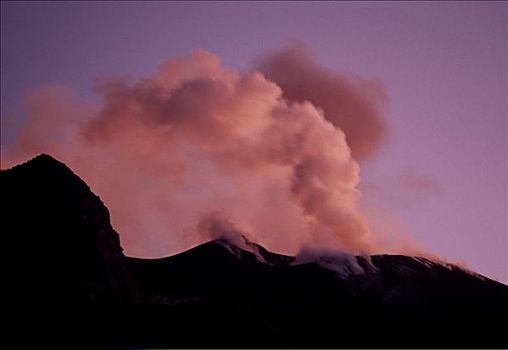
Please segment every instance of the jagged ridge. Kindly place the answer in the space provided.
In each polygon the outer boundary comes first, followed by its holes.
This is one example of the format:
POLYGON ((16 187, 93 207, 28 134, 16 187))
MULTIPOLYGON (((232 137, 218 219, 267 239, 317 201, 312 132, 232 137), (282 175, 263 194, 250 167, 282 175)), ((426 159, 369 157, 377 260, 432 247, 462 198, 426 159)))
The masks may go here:
POLYGON ((414 257, 386 255, 368 257, 329 256, 308 260, 276 254, 242 238, 240 246, 229 240, 213 241, 168 258, 147 260, 124 257, 117 234, 111 226, 107 208, 82 180, 63 164, 46 155, 41 155, 26 163, 1 172, 5 256, 10 263, 5 282, 9 304, 6 314, 12 328, 23 332, 22 339, 32 339, 38 344, 67 344, 64 339, 74 341, 72 346, 115 347, 353 347, 478 346, 488 344, 508 344, 499 329, 508 315, 508 287, 452 266, 414 257), (369 338, 358 334, 359 325, 369 327, 369 338), (460 333, 449 331, 449 324, 460 324, 460 333), (409 338, 393 338, 393 329, 409 338))

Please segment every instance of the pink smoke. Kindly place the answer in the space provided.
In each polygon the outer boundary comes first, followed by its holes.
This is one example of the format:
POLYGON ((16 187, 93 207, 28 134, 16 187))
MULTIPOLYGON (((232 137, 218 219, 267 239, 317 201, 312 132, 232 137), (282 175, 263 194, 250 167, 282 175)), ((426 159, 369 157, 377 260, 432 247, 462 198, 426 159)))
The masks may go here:
POLYGON ((98 110, 91 109, 65 88, 49 87, 32 93, 29 99, 30 119, 20 135, 15 148, 2 156, 5 164, 13 164, 41 152, 47 152, 64 161, 98 193, 110 209, 113 224, 119 232, 127 255, 150 257, 171 255, 212 238, 216 235, 203 229, 203 219, 226 222, 212 227, 233 227, 271 250, 293 255, 304 248, 338 250, 350 253, 370 253, 379 249, 364 216, 357 208, 359 167, 351 153, 361 158, 369 156, 384 138, 385 128, 378 110, 378 100, 385 98, 379 86, 347 78, 319 67, 300 51, 284 51, 265 60, 261 67, 275 83, 256 71, 243 74, 222 67, 218 56, 199 50, 186 59, 172 59, 162 64, 157 75, 131 83, 121 79, 104 80, 97 89, 105 101, 98 110))
POLYGON ((381 83, 376 80, 368 80, 355 76, 342 74, 322 67, 315 61, 309 49, 302 43, 297 43, 293 46, 259 57, 257 64, 259 70, 268 78, 273 81, 282 89, 284 99, 298 102, 309 101, 315 106, 323 110, 325 118, 338 128, 342 129, 346 135, 347 141, 355 158, 361 160, 369 157, 382 145, 386 138, 387 129, 385 120, 382 113, 387 102, 387 96, 381 83))

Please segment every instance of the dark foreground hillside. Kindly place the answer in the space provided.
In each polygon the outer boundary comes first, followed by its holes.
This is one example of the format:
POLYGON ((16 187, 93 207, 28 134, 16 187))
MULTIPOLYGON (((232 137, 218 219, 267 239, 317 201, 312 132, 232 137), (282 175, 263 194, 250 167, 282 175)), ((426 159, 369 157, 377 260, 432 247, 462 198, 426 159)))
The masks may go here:
POLYGON ((150 260, 127 258, 123 255, 118 236, 111 226, 107 208, 85 183, 63 164, 46 155, 41 155, 26 163, 0 172, 1 183, 4 278, 2 285, 6 297, 3 347, 13 341, 20 346, 46 346, 75 348, 182 347, 335 347, 475 347, 479 348, 508 347, 506 328, 508 317, 508 286, 458 268, 410 256, 330 257, 305 261, 268 252, 264 248, 248 242, 249 250, 242 250, 232 243, 221 240, 209 242, 172 257, 150 260))

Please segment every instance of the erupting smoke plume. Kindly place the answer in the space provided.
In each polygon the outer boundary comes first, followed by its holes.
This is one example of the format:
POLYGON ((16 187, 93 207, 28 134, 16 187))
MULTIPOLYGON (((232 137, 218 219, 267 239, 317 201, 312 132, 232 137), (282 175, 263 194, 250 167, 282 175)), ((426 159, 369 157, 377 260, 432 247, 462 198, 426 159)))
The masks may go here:
POLYGON ((361 160, 370 156, 384 141, 386 134, 385 122, 380 113, 387 100, 383 87, 379 81, 362 79, 358 77, 349 77, 327 69, 317 64, 314 60, 309 49, 302 43, 298 43, 292 46, 262 57, 258 61, 259 70, 269 79, 273 81, 282 89, 284 99, 291 101, 309 101, 315 106, 323 109, 325 118, 338 128, 342 129, 345 133, 354 158, 361 160))
POLYGON ((255 71, 243 75, 222 67, 218 57, 205 51, 195 51, 189 59, 172 59, 162 64, 157 75, 133 82, 122 79, 104 80, 97 89, 105 101, 98 111, 84 105, 65 88, 46 88, 32 94, 28 101, 31 111, 30 120, 20 135, 15 149, 4 155, 3 161, 9 165, 41 152, 50 153, 65 162, 95 190, 110 208, 113 224, 120 233, 127 255, 153 257, 173 254, 214 237, 217 228, 224 227, 246 233, 256 241, 277 252, 294 254, 304 248, 338 250, 353 253, 370 253, 376 248, 365 217, 357 210, 359 167, 350 152, 361 158, 370 154, 383 138, 384 127, 376 106, 376 99, 383 96, 378 85, 357 84, 317 66, 302 52, 291 49, 266 58, 261 67, 270 79, 255 71))

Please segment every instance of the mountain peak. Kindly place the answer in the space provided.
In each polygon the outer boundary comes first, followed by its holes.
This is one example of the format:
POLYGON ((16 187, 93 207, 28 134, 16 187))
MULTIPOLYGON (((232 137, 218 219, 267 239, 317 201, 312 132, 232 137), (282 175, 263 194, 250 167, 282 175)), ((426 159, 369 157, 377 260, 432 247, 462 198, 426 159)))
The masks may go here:
POLYGON ((56 167, 60 168, 64 167, 70 171, 71 171, 63 162, 59 161, 50 155, 45 153, 41 153, 26 161, 15 166, 10 169, 12 169, 20 167, 24 167, 28 165, 32 167, 56 167))
POLYGON ((42 153, 34 157, 30 160, 28 161, 38 161, 53 162, 61 164, 65 164, 57 160, 50 155, 46 153, 42 153))
POLYGON ((2 199, 4 203, 4 214, 3 225, 8 233, 6 245, 24 254, 26 261, 19 267, 27 273, 41 272, 39 278, 55 278, 55 282, 61 285, 62 299, 76 297, 86 304, 98 299, 131 300, 135 299, 136 291, 127 271, 118 235, 111 226, 109 212, 103 203, 77 175, 63 163, 47 154, 40 154, 29 161, 0 172, 2 187, 2 199), (64 281, 56 275, 60 275, 74 278, 64 281))

